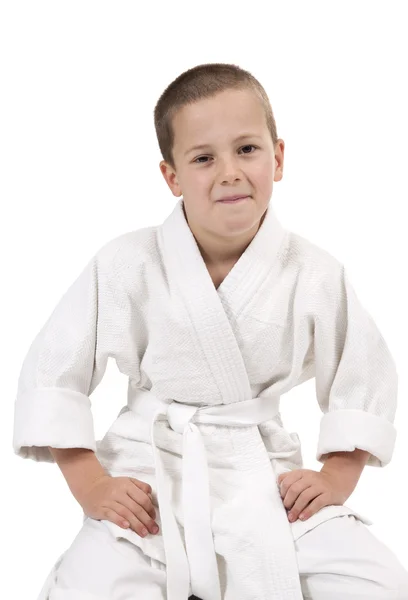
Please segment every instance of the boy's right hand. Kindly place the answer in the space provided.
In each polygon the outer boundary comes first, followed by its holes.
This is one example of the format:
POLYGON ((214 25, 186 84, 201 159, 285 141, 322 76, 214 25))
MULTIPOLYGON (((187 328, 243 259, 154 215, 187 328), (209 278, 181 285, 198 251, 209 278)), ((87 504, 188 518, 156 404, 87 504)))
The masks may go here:
POLYGON ((158 533, 158 526, 155 522, 156 512, 152 502, 151 485, 130 477, 113 477, 109 475, 103 475, 94 481, 77 499, 87 516, 97 520, 108 520, 123 528, 130 528, 143 538, 149 532, 153 534, 158 533), (157 527, 157 531, 153 528, 157 527))

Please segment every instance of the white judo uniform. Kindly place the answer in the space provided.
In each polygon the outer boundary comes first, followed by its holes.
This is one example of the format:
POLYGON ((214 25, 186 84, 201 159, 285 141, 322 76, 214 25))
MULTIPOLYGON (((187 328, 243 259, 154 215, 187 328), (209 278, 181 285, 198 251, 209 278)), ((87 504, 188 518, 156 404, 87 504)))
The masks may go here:
MULTIPOLYGON (((150 484, 157 502, 160 533, 143 538, 108 521, 87 520, 71 549, 56 562, 40 595, 40 600, 125 600, 133 598, 184 600, 192 593, 204 600, 300 600, 305 597, 336 600, 335 594, 306 596, 307 582, 300 579, 299 544, 330 521, 351 523, 366 530, 371 521, 347 506, 327 506, 305 522, 289 523, 276 480, 280 473, 303 467, 299 435, 286 431, 279 412, 280 398, 295 386, 315 377, 317 398, 322 414, 316 457, 322 463, 329 452, 363 449, 371 452, 368 465, 383 467, 391 461, 396 437, 397 371, 382 334, 357 298, 341 263, 326 251, 281 226, 270 204, 258 233, 216 290, 185 217, 181 199, 163 224, 128 232, 108 242, 98 251, 60 301, 30 347, 21 370, 15 407, 14 450, 20 457, 53 462, 47 447, 92 449, 110 475, 135 477, 150 484), (119 370, 129 378, 127 403, 101 441, 95 441, 90 396, 103 377, 109 356, 115 360, 119 370), (82 554, 107 563, 96 573, 89 568, 96 585, 86 588, 76 566, 76 582, 66 583, 67 565, 82 554), (98 591, 107 576, 112 582, 98 591), (112 557, 106 539, 115 547, 112 557), (91 537, 96 547, 86 546, 91 537)), ((347 596, 341 591, 338 598, 408 598, 408 579, 395 561, 395 589, 347 596)), ((361 582, 371 577, 361 572, 361 582)), ((329 547, 320 550, 329 557, 329 547)))

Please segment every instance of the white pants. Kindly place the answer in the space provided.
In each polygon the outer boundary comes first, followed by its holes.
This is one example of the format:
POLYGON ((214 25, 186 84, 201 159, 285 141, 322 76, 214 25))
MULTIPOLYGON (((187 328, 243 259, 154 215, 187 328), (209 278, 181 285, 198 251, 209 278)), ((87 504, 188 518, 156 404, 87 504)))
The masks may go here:
MULTIPOLYGON (((368 530, 367 526, 353 516, 347 515, 328 520, 308 532, 295 541, 302 591, 305 600, 408 600, 408 574, 393 553, 368 530)), ((112 536, 103 522, 88 518, 58 567, 55 582, 46 584, 50 591, 44 595, 44 586, 41 598, 51 600, 164 600, 166 596, 166 565, 144 555, 140 549, 124 539, 117 540, 112 536)), ((222 600, 240 600, 229 596, 227 586, 222 600)))

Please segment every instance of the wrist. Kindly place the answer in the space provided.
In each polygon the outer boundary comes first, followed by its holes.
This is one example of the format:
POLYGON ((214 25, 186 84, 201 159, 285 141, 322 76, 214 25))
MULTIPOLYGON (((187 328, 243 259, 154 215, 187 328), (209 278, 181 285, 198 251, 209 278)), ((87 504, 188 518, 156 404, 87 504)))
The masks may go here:
POLYGON ((335 474, 339 476, 343 482, 347 484, 349 488, 354 489, 358 482, 364 468, 369 458, 370 453, 359 449, 357 449, 352 452, 335 452, 328 454, 320 471, 335 474))
POLYGON ((92 450, 81 448, 57 449, 50 448, 50 451, 58 465, 66 481, 71 492, 78 501, 84 491, 99 479, 104 476, 110 476, 102 466, 92 450))

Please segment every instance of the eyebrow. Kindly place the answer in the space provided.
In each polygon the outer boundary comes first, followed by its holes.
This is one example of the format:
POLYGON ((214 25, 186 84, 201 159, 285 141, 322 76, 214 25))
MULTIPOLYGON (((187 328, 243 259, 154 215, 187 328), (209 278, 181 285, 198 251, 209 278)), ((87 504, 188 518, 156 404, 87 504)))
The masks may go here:
MULTIPOLYGON (((234 143, 240 140, 247 138, 255 138, 262 139, 261 136, 249 133, 246 133, 241 135, 233 140, 234 143)), ((184 154, 185 156, 191 152, 195 150, 199 150, 208 148, 212 145, 210 144, 200 144, 202 145, 197 145, 187 150, 184 154)))

